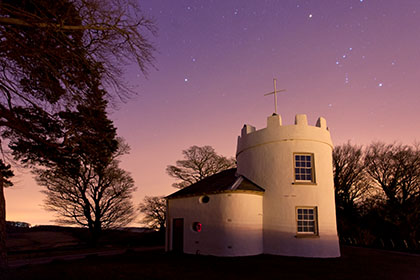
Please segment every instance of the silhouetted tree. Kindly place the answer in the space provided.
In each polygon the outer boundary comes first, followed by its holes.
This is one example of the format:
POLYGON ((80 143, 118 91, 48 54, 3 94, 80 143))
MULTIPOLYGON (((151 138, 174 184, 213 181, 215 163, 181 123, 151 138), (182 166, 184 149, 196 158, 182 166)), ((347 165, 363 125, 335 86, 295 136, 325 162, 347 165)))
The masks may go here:
POLYGON ((60 224, 74 224, 89 228, 93 244, 95 244, 103 229, 116 228, 129 224, 135 217, 134 208, 131 200, 132 194, 135 190, 134 181, 128 173, 118 167, 118 162, 114 160, 107 165, 103 170, 99 171, 88 164, 80 166, 79 175, 75 177, 74 170, 70 171, 64 168, 57 168, 46 170, 37 170, 37 182, 47 188, 43 192, 47 197, 45 201, 46 210, 55 211, 58 217, 56 221, 60 224))
MULTIPOLYGON (((7 247, 5 242, 6 236, 6 222, 5 220, 6 216, 4 194, 4 188, 9 187, 13 185, 9 178, 13 177, 14 175, 10 168, 10 165, 6 165, 1 159, 0 162, 0 249, 7 247)), ((7 267, 7 259, 6 250, 0 250, 0 273, 3 268, 7 267)))
POLYGON ((145 215, 141 222, 151 228, 161 231, 165 231, 166 213, 166 199, 162 196, 146 196, 143 201, 139 206, 139 210, 145 215))
MULTIPOLYGON (((128 151, 128 146, 117 140, 115 128, 106 113, 106 102, 103 98, 103 92, 98 90, 96 94, 91 94, 89 100, 77 106, 77 110, 60 112, 55 120, 60 123, 61 150, 49 150, 32 139, 17 138, 10 141, 9 145, 12 149, 15 157, 23 162, 31 164, 42 163, 42 167, 35 169, 37 182, 46 188, 44 192, 47 196, 45 203, 48 210, 55 211, 59 217, 56 221, 62 224, 76 224, 90 228, 93 243, 97 240, 102 228, 118 227, 128 224, 134 217, 134 211, 130 198, 135 189, 133 180, 129 174, 118 167, 117 158, 128 151)), ((48 122, 38 126, 46 129, 52 124, 48 122)))
POLYGON ((339 233, 343 233, 353 229, 359 215, 359 209, 362 205, 362 201, 367 198, 370 185, 366 177, 364 162, 364 155, 362 147, 353 145, 346 143, 346 144, 335 147, 333 151, 333 162, 334 176, 335 198, 339 233))
POLYGON ((39 100, 55 103, 65 96, 68 100, 84 94, 83 89, 89 86, 89 73, 100 71, 103 80, 108 85, 118 89, 117 95, 128 88, 120 80, 123 69, 127 63, 137 62, 142 71, 146 71, 153 60, 153 46, 146 37, 146 33, 154 34, 155 28, 152 21, 143 16, 136 1, 128 0, 59 0, 55 1, 43 0, 2 0, 0 4, 0 62, 2 75, 1 90, 10 93, 10 98, 31 101, 34 97, 39 107, 39 100), (74 97, 68 96, 70 91, 74 97))
POLYGON ((168 175, 182 181, 171 185, 176 188, 183 188, 199 181, 207 177, 222 171, 236 166, 235 158, 228 158, 216 154, 215 150, 210 146, 206 146, 200 147, 196 146, 192 146, 186 150, 182 150, 185 159, 176 161, 176 165, 168 165, 166 169, 168 175))
MULTIPOLYGON (((123 67, 129 62, 136 61, 144 73, 151 64, 153 48, 145 36, 145 32, 154 32, 154 24, 143 16, 134 1, 109 0, 105 1, 93 0, 60 0, 56 1, 40 0, 2 0, 0 5, 0 133, 3 139, 19 139, 35 145, 28 145, 27 149, 35 149, 37 152, 25 157, 27 162, 38 160, 38 164, 48 164, 55 162, 67 152, 66 134, 61 131, 63 120, 61 112, 74 110, 77 105, 87 101, 91 94, 102 88, 103 82, 113 89, 113 94, 107 94, 107 98, 114 96, 125 97, 120 93, 128 93, 127 88, 120 79, 123 67), (47 158, 56 152, 57 157, 47 158)), ((0 241, 1 264, 5 263, 4 256, 5 248, 0 241)), ((4 197, 0 196, 0 209, 4 209, 4 197)), ((0 235, 4 232, 4 221, 1 221, 0 235)))
POLYGON ((381 213, 386 221, 397 226, 401 235, 410 240, 413 245, 418 246, 417 242, 420 226, 420 151, 418 146, 410 146, 398 144, 386 144, 378 142, 371 144, 368 148, 365 159, 366 170, 373 184, 377 186, 382 192, 376 195, 377 199, 382 207, 381 213))

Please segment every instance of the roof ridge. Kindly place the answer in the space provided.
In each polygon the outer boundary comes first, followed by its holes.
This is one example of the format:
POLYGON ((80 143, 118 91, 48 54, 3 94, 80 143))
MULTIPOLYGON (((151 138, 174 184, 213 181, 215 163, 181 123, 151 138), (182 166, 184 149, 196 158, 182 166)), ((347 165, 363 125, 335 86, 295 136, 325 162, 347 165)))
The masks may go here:
POLYGON ((242 182, 243 181, 243 177, 241 176, 239 176, 234 183, 230 188, 230 190, 236 190, 242 182))
POLYGON ((243 176, 237 173, 237 168, 231 168, 212 175, 205 178, 204 179, 184 188, 177 191, 171 194, 166 197, 168 199, 176 197, 196 196, 210 194, 218 193, 222 193, 228 191, 249 191, 264 192, 265 190, 243 176))

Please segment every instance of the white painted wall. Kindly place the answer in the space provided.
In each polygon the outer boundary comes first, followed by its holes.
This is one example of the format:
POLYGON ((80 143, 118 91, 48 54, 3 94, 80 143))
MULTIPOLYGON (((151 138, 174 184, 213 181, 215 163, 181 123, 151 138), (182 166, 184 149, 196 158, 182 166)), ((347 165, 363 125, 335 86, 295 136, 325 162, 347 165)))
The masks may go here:
POLYGON ((335 203, 334 198, 332 159, 332 144, 330 134, 326 127, 326 121, 322 118, 318 119, 317 126, 307 126, 306 115, 297 115, 295 125, 281 126, 281 116, 277 115, 268 117, 267 128, 256 131, 254 127, 248 125, 243 128, 241 135, 238 139, 237 155, 238 173, 249 179, 266 190, 264 195, 263 210, 264 214, 263 225, 263 243, 264 253, 295 256, 316 257, 336 257, 340 256, 339 246, 336 228, 335 203), (295 210, 297 206, 315 206, 318 210, 318 235, 311 238, 298 238, 296 233, 297 229, 295 210), (294 153, 314 153, 314 163, 316 184, 294 184, 294 167, 293 163, 294 153))
POLYGON ((257 255, 263 253, 262 240, 262 224, 263 220, 262 213, 263 198, 262 194, 252 193, 233 192, 231 193, 223 193, 208 195, 210 199, 209 203, 200 203, 200 196, 168 199, 169 211, 169 229, 167 237, 169 244, 168 250, 172 250, 172 222, 174 218, 184 218, 184 253, 222 256, 234 256, 257 255), (203 226, 201 232, 195 232, 192 228, 193 222, 200 222, 203 226))

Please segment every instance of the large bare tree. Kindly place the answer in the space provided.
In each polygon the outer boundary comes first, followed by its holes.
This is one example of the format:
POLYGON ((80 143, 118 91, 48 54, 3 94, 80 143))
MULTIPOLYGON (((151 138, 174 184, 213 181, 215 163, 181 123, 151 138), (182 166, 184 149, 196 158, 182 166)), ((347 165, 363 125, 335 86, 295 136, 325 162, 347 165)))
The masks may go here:
MULTIPOLYGON (((57 132, 63 135, 56 137, 64 138, 61 149, 46 149, 46 145, 40 145, 32 139, 16 138, 11 138, 9 145, 12 149, 14 156, 22 162, 29 164, 42 164, 42 167, 34 167, 38 183, 46 188, 44 192, 47 196, 45 203, 48 210, 55 211, 58 216, 57 222, 61 224, 74 224, 89 227, 93 243, 97 240, 103 228, 119 227, 130 223, 134 217, 133 206, 131 200, 132 193, 135 189, 133 180, 129 174, 118 167, 118 157, 128 152, 128 145, 124 144, 121 139, 116 139, 116 130, 111 120, 108 119, 106 111, 107 103, 103 98, 103 92, 98 90, 95 94, 91 94, 89 100, 78 105, 75 111, 66 111, 60 112, 55 120, 60 128, 57 132)), ((37 123, 37 127, 46 130, 51 127, 52 123, 37 123)))
POLYGON ((417 240, 420 228, 420 150, 418 145, 412 146, 397 144, 387 144, 379 142, 369 145, 365 159, 366 171, 374 185, 375 185, 381 190, 383 195, 378 195, 377 198, 383 198, 383 209, 382 213, 385 219, 398 227, 402 235, 409 239, 412 244, 418 246, 417 240))
MULTIPOLYGON (((141 71, 145 72, 153 60, 153 47, 147 36, 155 32, 153 22, 144 17, 135 1, 126 0, 59 0, 55 1, 43 0, 1 0, 0 8, 0 132, 3 139, 23 139, 24 142, 36 144, 37 155, 26 160, 37 160, 40 165, 51 161, 47 157, 52 155, 54 150, 58 155, 63 155, 66 151, 67 134, 61 131, 60 112, 74 110, 78 104, 89 101, 89 95, 107 87, 106 98, 125 98, 130 91, 120 78, 127 63, 136 61, 141 71)), ((8 262, 4 256, 5 248, 0 242, 0 271, 8 262)), ((0 200, 0 220, 5 218, 4 196, 0 200)), ((0 239, 5 240, 5 229, 3 220, 0 224, 0 239)), ((4 178, 0 182, 0 189, 4 187, 4 178)))
POLYGON ((57 215, 56 222, 60 224, 66 224, 83 226, 88 228, 91 234, 91 241, 95 244, 100 235, 102 229, 117 228, 128 224, 136 217, 131 199, 133 191, 135 191, 134 182, 130 174, 118 167, 118 162, 113 159, 104 169, 99 171, 89 164, 82 163, 76 176, 74 171, 62 167, 45 170, 41 169, 37 170, 37 182, 47 188, 42 192, 46 195, 45 204, 47 210, 54 211, 57 215))
POLYGON ((137 1, 127 0, 60 0, 56 1, 42 0, 1 0, 0 5, 0 33, 2 40, 0 46, 0 61, 2 78, 1 87, 2 91, 11 93, 7 98, 29 101, 34 97, 37 105, 41 99, 54 103, 65 97, 69 100, 83 94, 85 87, 89 87, 89 73, 99 71, 105 84, 119 90, 113 92, 119 94, 128 90, 120 78, 125 66, 135 61, 143 72, 147 70, 153 60, 152 53, 154 49, 146 33, 155 34, 155 27, 153 22, 144 16, 139 8, 137 1))
POLYGON ((227 158, 217 154, 212 146, 192 146, 189 148, 182 151, 185 159, 176 161, 176 165, 168 165, 166 169, 168 175, 181 181, 173 184, 172 186, 176 188, 183 188, 199 181, 207 177, 222 171, 236 166, 235 158, 227 158))

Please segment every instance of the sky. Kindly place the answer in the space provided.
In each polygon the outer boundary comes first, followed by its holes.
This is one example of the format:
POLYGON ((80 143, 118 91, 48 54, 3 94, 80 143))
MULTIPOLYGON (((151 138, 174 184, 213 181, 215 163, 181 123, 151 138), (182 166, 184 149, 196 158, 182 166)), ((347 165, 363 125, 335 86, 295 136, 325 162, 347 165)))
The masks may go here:
MULTIPOLYGON (((420 0, 317 0, 309 1, 277 0, 141 0, 139 4, 145 15, 154 19, 158 32, 156 37, 147 35, 156 47, 154 67, 150 68, 146 77, 135 65, 127 65, 124 80, 138 93, 125 103, 118 103, 110 112, 110 117, 118 129, 118 133, 131 147, 131 153, 121 158, 121 167, 130 172, 138 188, 133 197, 136 206, 145 196, 167 195, 177 190, 170 185, 176 181, 165 173, 166 166, 182 158, 182 151, 193 145, 211 145, 221 155, 234 157, 238 134, 245 123, 261 128, 266 127, 266 118, 274 112, 273 96, 263 96, 273 90, 273 78, 277 78, 277 88, 287 90, 278 94, 278 111, 285 125, 293 123, 295 114, 307 114, 309 125, 314 125, 319 116, 325 117, 335 146, 350 141, 354 144, 367 145, 374 141, 409 144, 420 140, 420 0)), ((19 169, 14 180, 15 186, 6 190, 7 220, 28 222, 34 225, 53 223, 54 215, 44 210, 42 188, 37 186, 29 170, 19 169)), ((132 226, 142 226, 136 222, 132 226)))

